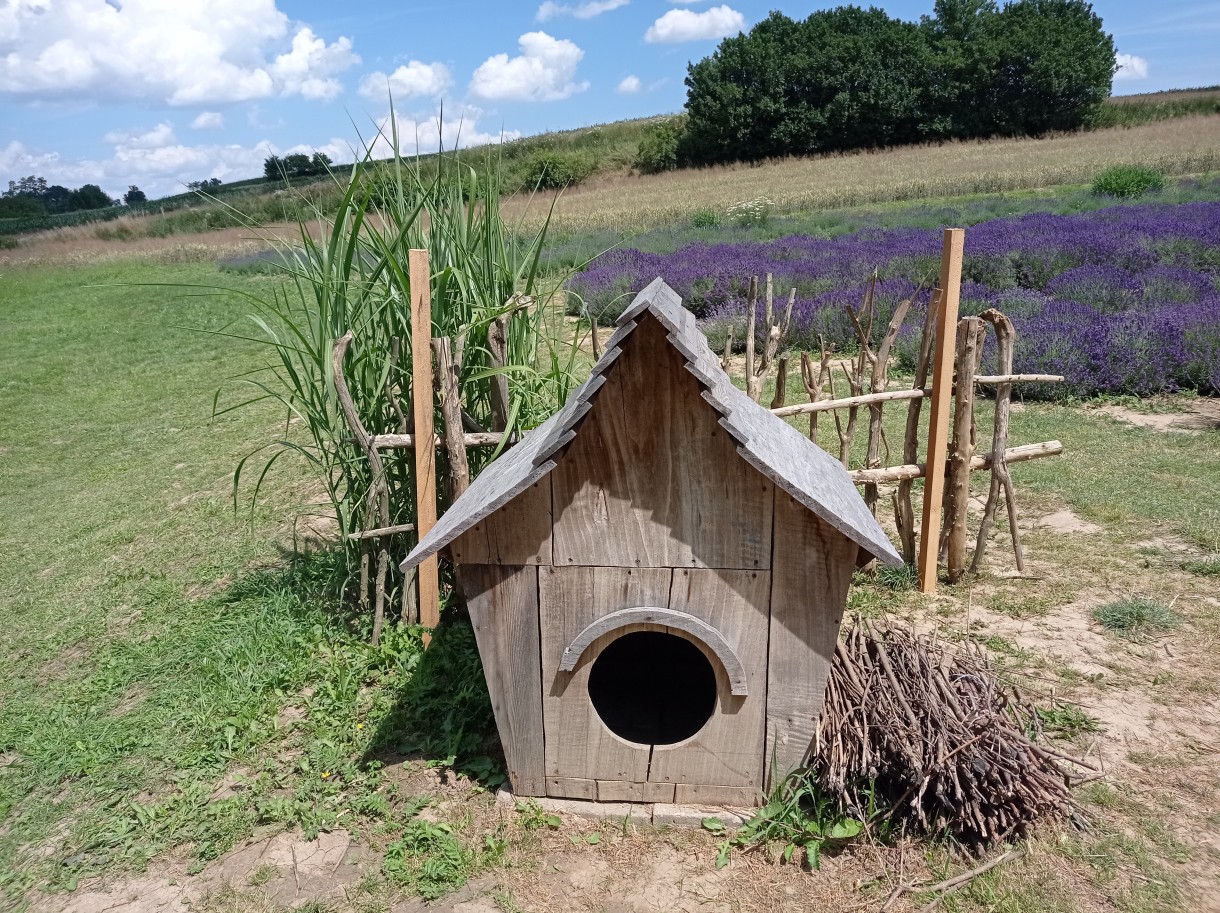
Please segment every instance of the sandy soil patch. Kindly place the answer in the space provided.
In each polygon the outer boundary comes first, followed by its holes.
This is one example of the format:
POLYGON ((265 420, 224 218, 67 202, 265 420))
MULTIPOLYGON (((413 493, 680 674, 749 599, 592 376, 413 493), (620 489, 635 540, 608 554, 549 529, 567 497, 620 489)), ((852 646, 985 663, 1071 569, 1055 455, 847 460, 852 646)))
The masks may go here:
POLYGON ((1163 432, 1192 433, 1220 430, 1220 400, 1201 397, 1192 401, 1186 401, 1186 412, 1160 413, 1141 412, 1119 405, 1105 405, 1095 410, 1127 424, 1163 432))

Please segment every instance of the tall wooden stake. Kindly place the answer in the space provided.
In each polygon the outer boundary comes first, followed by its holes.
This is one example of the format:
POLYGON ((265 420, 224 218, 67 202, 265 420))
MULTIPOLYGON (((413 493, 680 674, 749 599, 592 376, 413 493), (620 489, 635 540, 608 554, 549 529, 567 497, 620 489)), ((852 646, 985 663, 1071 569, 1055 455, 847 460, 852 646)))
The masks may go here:
POLYGON ((964 229, 945 229, 944 233, 936 330, 936 342, 932 376, 931 401, 925 483, 918 566, 920 588, 923 593, 935 593, 937 580, 937 559, 946 469, 947 445, 953 377, 953 370, 960 292, 960 285, 964 240, 964 229))
POLYGON ((982 348, 984 324, 976 317, 966 317, 959 323, 957 337, 956 400, 954 406, 954 431, 948 474, 949 493, 947 523, 947 581, 957 583, 966 572, 966 546, 969 496, 970 466, 974 453, 974 417, 973 398, 976 361, 982 348))
MULTIPOLYGON (((414 431, 417 442, 431 442, 434 438, 434 391, 431 354, 432 314, 430 287, 430 267, 428 251, 411 249, 409 255, 412 338, 412 392, 414 431)), ((429 444, 415 447, 417 532, 421 540, 436 523, 437 516, 435 448, 429 444)), ((426 628, 435 628, 439 621, 439 575, 437 558, 433 555, 419 565, 418 574, 420 623, 426 628)))

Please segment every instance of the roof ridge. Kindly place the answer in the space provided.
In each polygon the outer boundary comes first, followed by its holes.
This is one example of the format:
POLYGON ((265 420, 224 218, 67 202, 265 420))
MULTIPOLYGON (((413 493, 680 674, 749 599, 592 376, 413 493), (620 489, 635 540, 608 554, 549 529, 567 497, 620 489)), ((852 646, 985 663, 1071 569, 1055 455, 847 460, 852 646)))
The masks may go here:
POLYGON ((702 386, 701 396, 719 415, 719 424, 730 434, 744 460, 828 524, 884 562, 901 566, 902 560, 856 490, 845 468, 808 438, 735 387, 678 294, 659 277, 641 291, 619 319, 588 379, 580 385, 561 409, 483 471, 401 564, 405 570, 435 553, 549 473, 556 466, 559 454, 576 437, 581 420, 593 407, 593 399, 606 381, 606 373, 622 354, 622 346, 648 312, 667 330, 667 340, 683 357, 686 368, 702 386))

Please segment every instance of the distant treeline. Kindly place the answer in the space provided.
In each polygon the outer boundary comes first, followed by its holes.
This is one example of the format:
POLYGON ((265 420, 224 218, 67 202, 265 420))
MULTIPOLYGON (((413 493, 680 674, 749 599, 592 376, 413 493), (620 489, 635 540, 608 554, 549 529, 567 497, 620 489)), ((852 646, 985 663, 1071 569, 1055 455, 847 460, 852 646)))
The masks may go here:
POLYGON ((802 21, 774 12, 747 33, 725 39, 712 55, 688 67, 686 119, 656 130, 648 170, 954 139, 1042 134, 1085 127, 1109 95, 1115 68, 1115 46, 1089 3, 1078 0, 1016 0, 1001 7, 991 0, 937 0, 933 15, 915 23, 893 18, 881 9, 846 6, 816 12, 802 21))

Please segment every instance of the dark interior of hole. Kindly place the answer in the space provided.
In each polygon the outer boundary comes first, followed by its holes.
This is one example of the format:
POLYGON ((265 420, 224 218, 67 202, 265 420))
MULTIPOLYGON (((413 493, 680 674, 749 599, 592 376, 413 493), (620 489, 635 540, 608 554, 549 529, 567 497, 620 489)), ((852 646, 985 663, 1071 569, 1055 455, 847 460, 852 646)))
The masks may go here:
POLYGON ((716 678, 714 669, 703 653, 691 642, 669 633, 642 631, 627 634, 615 640, 601 652, 592 665, 589 681, 589 694, 595 709, 606 726, 619 737, 637 743, 663 745, 679 742, 697 733, 712 715, 716 698, 716 678))

